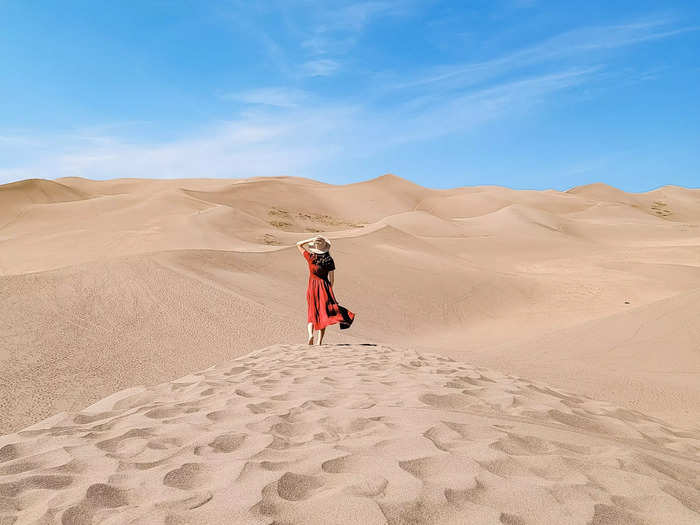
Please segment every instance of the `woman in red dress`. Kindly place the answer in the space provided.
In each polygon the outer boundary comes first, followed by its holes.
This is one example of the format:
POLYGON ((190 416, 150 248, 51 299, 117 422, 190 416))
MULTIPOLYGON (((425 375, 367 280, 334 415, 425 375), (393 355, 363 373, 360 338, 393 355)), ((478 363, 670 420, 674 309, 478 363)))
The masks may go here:
POLYGON ((341 329, 345 329, 350 327, 355 317, 354 313, 339 305, 334 295, 333 290, 335 264, 329 252, 331 241, 321 236, 297 242, 298 248, 308 262, 310 272, 307 293, 308 315, 308 345, 313 344, 314 331, 319 331, 318 345, 322 344, 326 326, 332 324, 339 323, 341 329))

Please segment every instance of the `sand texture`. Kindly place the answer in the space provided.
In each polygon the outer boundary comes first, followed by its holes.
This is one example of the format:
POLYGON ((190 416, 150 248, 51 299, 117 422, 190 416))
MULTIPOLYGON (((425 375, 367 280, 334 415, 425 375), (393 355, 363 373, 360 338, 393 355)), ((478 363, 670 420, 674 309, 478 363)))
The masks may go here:
POLYGON ((301 178, 203 179, 27 180, 0 187, 0 435, 0 524, 95 523, 316 523, 677 524, 700 523, 700 190, 668 186, 644 193, 627 193, 601 183, 561 191, 518 190, 489 186, 434 190, 387 175, 356 184, 334 185, 301 178), (293 244, 318 232, 333 240, 336 298, 358 315, 350 331, 329 327, 323 348, 297 344, 305 341, 307 266, 293 244))
POLYGON ((119 392, 76 414, 60 414, 23 431, 0 438, 0 523, 193 523, 406 524, 410 523, 497 524, 578 523, 585 524, 696 524, 700 518, 700 439, 656 419, 607 403, 553 389, 544 384, 465 364, 445 357, 376 344, 335 344, 326 346, 276 345, 161 385, 119 392))

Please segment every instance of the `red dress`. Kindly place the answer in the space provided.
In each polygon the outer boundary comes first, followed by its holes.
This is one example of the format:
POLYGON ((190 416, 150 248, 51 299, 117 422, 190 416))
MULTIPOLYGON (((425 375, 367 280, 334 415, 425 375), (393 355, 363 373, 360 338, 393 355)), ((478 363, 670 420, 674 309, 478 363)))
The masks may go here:
POLYGON ((313 324, 313 330, 319 330, 331 324, 339 323, 341 329, 349 328, 355 317, 354 313, 339 305, 335 297, 330 283, 327 277, 329 272, 335 269, 334 263, 330 260, 330 265, 324 266, 315 263, 313 255, 305 250, 303 254, 308 263, 310 272, 307 293, 308 315, 308 322, 313 324))

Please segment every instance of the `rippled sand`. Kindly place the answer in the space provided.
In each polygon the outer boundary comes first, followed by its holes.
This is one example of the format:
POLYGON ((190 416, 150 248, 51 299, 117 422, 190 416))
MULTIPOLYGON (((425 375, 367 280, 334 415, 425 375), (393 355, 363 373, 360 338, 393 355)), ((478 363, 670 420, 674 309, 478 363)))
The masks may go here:
POLYGON ((335 344, 324 346, 276 345, 159 386, 121 391, 78 413, 58 415, 18 433, 0 437, 0 523, 213 523, 281 524, 374 523, 534 524, 547 523, 640 524, 645 523, 696 524, 700 518, 699 467, 700 440, 693 434, 637 412, 441 356, 374 344, 335 344))

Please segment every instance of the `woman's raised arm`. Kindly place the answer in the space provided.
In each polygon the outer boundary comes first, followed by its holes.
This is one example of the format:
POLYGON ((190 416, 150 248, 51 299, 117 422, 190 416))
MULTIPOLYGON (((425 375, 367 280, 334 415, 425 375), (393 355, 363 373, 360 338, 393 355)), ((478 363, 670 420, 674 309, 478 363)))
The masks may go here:
POLYGON ((303 240, 297 242, 296 245, 299 251, 299 252, 303 254, 305 250, 304 245, 311 242, 311 241, 315 240, 315 237, 303 240))

